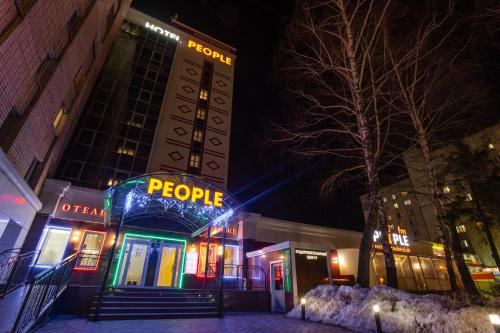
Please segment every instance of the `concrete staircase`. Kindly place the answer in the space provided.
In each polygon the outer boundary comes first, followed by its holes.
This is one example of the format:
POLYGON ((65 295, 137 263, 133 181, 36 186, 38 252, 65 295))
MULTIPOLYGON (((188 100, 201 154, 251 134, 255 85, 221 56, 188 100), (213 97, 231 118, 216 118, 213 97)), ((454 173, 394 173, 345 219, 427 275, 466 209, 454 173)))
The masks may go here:
MULTIPOLYGON (((148 319, 177 318, 190 318, 217 317, 219 314, 218 303, 215 296, 216 292, 209 290, 164 289, 153 289, 126 288, 122 289, 113 289, 105 292, 98 315, 98 320, 148 319)), ((98 300, 98 295, 95 295, 88 317, 89 320, 94 320, 96 315, 96 308, 98 300)))

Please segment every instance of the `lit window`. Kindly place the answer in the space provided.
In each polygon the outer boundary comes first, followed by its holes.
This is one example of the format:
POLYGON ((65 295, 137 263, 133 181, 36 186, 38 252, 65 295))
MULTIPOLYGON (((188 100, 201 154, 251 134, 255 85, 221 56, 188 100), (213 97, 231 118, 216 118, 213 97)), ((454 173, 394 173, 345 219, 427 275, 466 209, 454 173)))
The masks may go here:
POLYGON ((196 154, 192 154, 190 158, 190 167, 197 168, 199 168, 200 160, 200 156, 196 154))
POLYGON ((408 205, 406 206, 411 205, 411 200, 407 199, 408 200, 404 200, 404 205, 408 205))
POLYGON ((409 193, 405 191, 400 193, 403 195, 401 196, 405 196, 409 193))
POLYGON ((208 100, 208 91, 203 89, 201 89, 200 92, 199 98, 203 100, 208 100))
POLYGON ((399 207, 398 203, 395 203, 393 204, 394 208, 397 208, 395 209, 399 208, 399 207))
POLYGON ((75 267, 82 270, 93 270, 97 268, 101 251, 103 246, 106 233, 104 232, 86 230, 82 238, 79 249, 80 254, 75 267))
POLYGON ((383 202, 387 202, 387 198, 385 197, 383 197, 383 202))
POLYGON ((493 150, 495 148, 493 144, 491 143, 488 144, 488 149, 493 150))
POLYGON ((460 233, 464 233, 466 232, 466 228, 465 225, 457 225, 456 228, 457 232, 460 233))
POLYGON ((448 186, 444 186, 442 190, 443 190, 443 193, 450 193, 451 191, 450 187, 448 186))
POLYGON ((132 121, 134 120, 129 120, 128 122, 127 120, 127 125, 138 128, 142 128, 142 124, 132 121))
POLYGON ((53 121, 53 125, 55 130, 59 130, 59 128, 61 124, 63 117, 66 112, 65 113, 65 109, 62 105, 56 114, 53 121))
POLYGON ((394 201, 396 199, 396 195, 394 194, 391 195, 391 196, 394 201))
POLYGON ((465 248, 469 248, 470 245, 469 244, 468 240, 464 239, 462 239, 461 242, 462 247, 465 248))
POLYGON ((476 223, 476 227, 481 231, 483 231, 484 227, 483 223, 479 221, 477 222, 476 223))
POLYGON ((195 130, 194 133, 193 140, 198 142, 202 142, 203 140, 203 132, 199 130, 195 130))
MULTIPOLYGON (((205 274, 206 263, 207 251, 207 243, 200 243, 200 248, 198 260, 198 269, 197 276, 204 276, 205 274)), ((209 249, 208 260, 209 264, 207 272, 207 276, 213 277, 216 270, 216 244, 210 243, 209 249)))
POLYGON ((48 226, 44 229, 38 249, 40 250, 40 254, 37 262, 37 266, 53 266, 57 264, 62 261, 63 257, 71 232, 71 228, 64 228, 48 226))
POLYGON ((225 277, 236 277, 238 274, 237 269, 238 271, 239 257, 239 253, 238 246, 228 245, 225 246, 224 263, 225 263, 224 274, 225 277))
POLYGON ((468 202, 472 201, 472 197, 471 193, 467 193, 466 196, 465 200, 468 202))
POLYGON ((114 186, 118 184, 119 182, 119 180, 114 178, 109 178, 111 179, 108 179, 107 185, 110 186, 114 186))
POLYGON ((387 215, 387 217, 388 221, 392 221, 392 215, 388 214, 390 215, 387 215))
POLYGON ((198 108, 197 111, 196 118, 199 119, 204 120, 206 116, 206 110, 202 108, 198 108))
POLYGON ((118 148, 117 146, 116 152, 119 154, 130 156, 134 156, 135 152, 134 149, 119 146, 118 148))

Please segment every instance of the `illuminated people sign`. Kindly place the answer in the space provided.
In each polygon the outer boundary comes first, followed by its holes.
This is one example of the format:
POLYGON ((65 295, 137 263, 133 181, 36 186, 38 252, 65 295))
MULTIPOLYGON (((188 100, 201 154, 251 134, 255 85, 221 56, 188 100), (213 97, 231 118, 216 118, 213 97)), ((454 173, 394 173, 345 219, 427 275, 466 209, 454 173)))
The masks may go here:
MULTIPOLYGON (((230 194, 201 178, 187 174, 171 172, 160 172, 134 177, 108 189, 105 198, 105 224, 125 223, 135 225, 161 222, 166 229, 178 230, 180 223, 192 233, 200 231, 209 224, 216 230, 225 230, 216 228, 225 226, 231 228, 233 223, 243 212, 243 208, 230 194)), ((227 229, 230 236, 234 229, 227 229)))
POLYGON ((191 187, 185 184, 176 184, 170 181, 164 181, 150 177, 148 185, 147 193, 150 194, 161 191, 161 196, 169 198, 175 198, 180 201, 190 201, 194 203, 201 202, 205 205, 218 207, 222 207, 223 193, 218 191, 212 191, 209 189, 204 189, 194 186, 191 187))
POLYGON ((197 52, 202 53, 206 56, 219 61, 227 65, 231 65, 232 61, 232 59, 226 55, 225 55, 210 48, 194 41, 190 40, 188 40, 188 48, 192 48, 196 50, 197 52))
MULTIPOLYGON (((392 225, 388 225, 388 230, 389 244, 391 244, 391 248, 395 251, 406 252, 410 252, 410 246, 406 230, 398 226, 396 232, 393 232, 394 227, 392 225)), ((377 243, 373 246, 378 249, 382 249, 382 244, 378 243, 381 237, 381 233, 378 229, 374 231, 373 239, 374 243, 377 243)))

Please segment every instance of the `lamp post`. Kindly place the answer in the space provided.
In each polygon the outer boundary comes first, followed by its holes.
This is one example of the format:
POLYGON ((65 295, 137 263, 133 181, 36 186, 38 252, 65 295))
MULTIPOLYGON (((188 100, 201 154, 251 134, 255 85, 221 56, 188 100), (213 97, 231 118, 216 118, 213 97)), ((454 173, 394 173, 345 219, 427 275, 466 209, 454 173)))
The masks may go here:
POLYGON ((490 322, 492 325, 495 331, 495 333, 500 333, 500 316, 497 314, 489 314, 489 318, 490 322))
POLYGON ((374 304, 376 305, 373 305, 373 310, 375 318, 377 330, 377 333, 383 333, 382 328, 380 317, 380 307, 378 304, 374 304))
POLYGON ((305 321, 305 308, 306 300, 305 298, 301 298, 301 320, 304 321, 305 321))

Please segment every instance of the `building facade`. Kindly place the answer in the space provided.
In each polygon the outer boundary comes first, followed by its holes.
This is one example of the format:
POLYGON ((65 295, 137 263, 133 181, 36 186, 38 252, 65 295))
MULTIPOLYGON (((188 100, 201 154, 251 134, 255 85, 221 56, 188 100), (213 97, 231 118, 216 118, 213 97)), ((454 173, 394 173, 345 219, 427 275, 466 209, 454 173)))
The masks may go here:
POLYGON ((73 185, 98 189, 103 189, 140 174, 165 171, 182 172, 200 176, 224 188, 227 184, 227 176, 233 79, 235 60, 235 49, 174 20, 168 25, 131 8, 127 13, 120 30, 60 164, 55 177, 71 181, 73 185))
MULTIPOLYGON (((380 189, 388 222, 393 228, 402 227, 408 231, 409 240, 413 241, 430 242, 435 249, 440 248, 436 218, 432 205, 428 178, 424 167, 423 158, 418 148, 405 152, 404 157, 409 177, 403 180, 380 189)), ((459 236, 465 260, 468 265, 474 279, 479 280, 489 280, 493 281, 499 278, 492 273, 498 271, 491 255, 491 250, 485 235, 481 221, 469 221, 464 218, 456 221, 456 229, 459 236)), ((465 138, 464 141, 473 151, 482 148, 487 148, 492 159, 499 161, 498 148, 500 144, 500 127, 497 125, 465 138)), ((453 146, 446 146, 433 151, 434 161, 440 171, 445 169, 448 157, 453 153, 453 146)), ((456 193, 462 191, 467 191, 465 187, 452 186, 453 180, 447 176, 444 181, 442 191, 443 195, 451 200, 453 196, 459 194, 465 197, 471 197, 471 193, 456 193)), ((497 250, 500 249, 500 231, 494 222, 491 229, 497 250)), ((367 194, 360 197, 366 220, 368 212, 367 194)))
POLYGON ((114 0, 80 0, 59 2, 51 1, 25 1, 1 0, 0 5, 2 12, 0 22, 0 119, 0 250, 21 247, 35 215, 43 207, 38 195, 46 177, 54 175, 54 170, 98 74, 130 1, 114 0))

